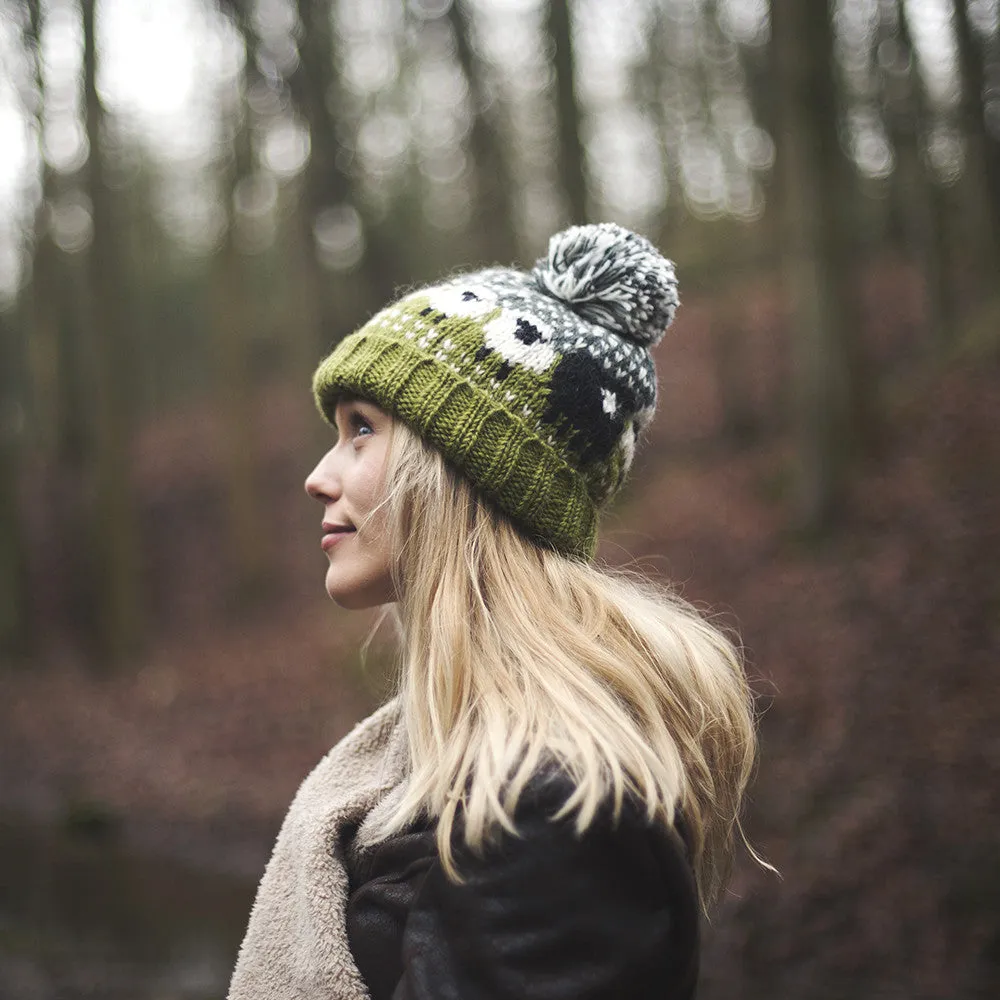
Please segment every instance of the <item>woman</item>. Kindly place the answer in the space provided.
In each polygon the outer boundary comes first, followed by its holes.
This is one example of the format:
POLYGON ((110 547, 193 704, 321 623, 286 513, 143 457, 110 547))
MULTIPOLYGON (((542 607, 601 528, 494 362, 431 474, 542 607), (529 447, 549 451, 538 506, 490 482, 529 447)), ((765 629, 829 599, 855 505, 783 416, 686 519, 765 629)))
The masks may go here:
POLYGON ((560 232, 531 274, 495 267, 413 292, 343 340, 315 372, 313 389, 319 409, 337 431, 337 441, 306 480, 307 492, 322 504, 328 594, 346 609, 384 605, 400 640, 398 694, 336 746, 305 781, 291 806, 260 886, 231 986, 230 998, 505 999, 688 998, 697 986, 699 914, 723 887, 756 746, 750 697, 738 654, 725 636, 669 591, 627 571, 594 565, 598 512, 622 485, 657 399, 651 349, 672 320, 678 303, 674 268, 647 240, 612 224, 600 224, 560 232))

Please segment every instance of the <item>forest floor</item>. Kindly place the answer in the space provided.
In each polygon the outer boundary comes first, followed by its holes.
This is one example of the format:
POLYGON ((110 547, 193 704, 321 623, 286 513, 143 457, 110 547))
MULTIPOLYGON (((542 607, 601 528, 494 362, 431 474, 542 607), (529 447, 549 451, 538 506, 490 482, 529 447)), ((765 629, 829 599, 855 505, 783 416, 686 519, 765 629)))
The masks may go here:
MULTIPOLYGON (((706 933, 702 997, 837 998, 857 993, 880 998, 983 997, 1000 995, 1000 572, 1000 367, 995 356, 961 356, 932 378, 914 371, 887 392, 880 448, 855 479, 835 534, 825 543, 808 543, 789 529, 791 451, 779 438, 737 449, 717 443, 718 403, 693 405, 711 348, 693 335, 684 347, 673 344, 661 415, 626 493, 605 522, 600 556, 615 564, 630 559, 677 582, 684 596, 713 609, 740 631, 762 707, 762 755, 746 830, 753 844, 780 872, 780 878, 741 858, 731 890, 706 933)), ((205 415, 192 412, 150 430, 139 475, 148 515, 168 537, 151 568, 149 585, 165 607, 154 642, 136 669, 101 675, 87 668, 65 636, 52 634, 45 664, 0 672, 0 807, 42 820, 93 829, 208 866, 257 875, 295 788, 319 757, 380 699, 389 650, 376 639, 367 678, 356 651, 372 617, 341 612, 324 599, 317 517, 297 487, 304 473, 282 450, 314 417, 285 386, 268 389, 264 455, 275 494, 267 499, 280 552, 279 590, 251 613, 223 613, 226 570, 218 558, 219 505, 210 489, 212 455, 203 458, 205 415)))

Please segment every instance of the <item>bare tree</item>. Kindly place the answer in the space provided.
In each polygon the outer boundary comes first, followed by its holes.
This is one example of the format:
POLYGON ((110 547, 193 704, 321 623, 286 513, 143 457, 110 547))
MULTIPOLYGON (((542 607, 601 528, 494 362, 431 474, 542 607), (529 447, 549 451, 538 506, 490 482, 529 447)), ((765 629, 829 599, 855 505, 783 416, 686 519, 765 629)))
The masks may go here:
POLYGON ((918 71, 905 2, 895 7, 895 25, 882 20, 883 40, 889 47, 882 52, 895 53, 895 58, 883 58, 885 119, 896 151, 896 172, 892 192, 898 206, 908 252, 922 273, 925 292, 925 339, 927 348, 936 352, 947 341, 953 322, 953 308, 945 243, 943 192, 927 170, 923 153, 930 112, 922 77, 918 71))
POLYGON ((509 262, 517 257, 517 250, 512 199, 514 184, 500 132, 499 109, 494 101, 491 105, 483 76, 483 65, 472 48, 470 14, 462 0, 454 0, 448 13, 455 36, 457 55, 468 84, 473 113, 469 145, 475 165, 476 197, 472 229, 481 239, 481 256, 509 262))
POLYGON ((237 245, 237 201, 241 185, 252 184, 254 167, 250 139, 249 108, 244 107, 235 133, 224 176, 228 216, 225 238, 216 256, 212 295, 212 344, 215 360, 216 390, 220 406, 225 439, 224 455, 225 471, 223 486, 226 502, 229 561, 233 568, 234 598, 239 604, 251 603, 262 595, 268 576, 267 534, 261 531, 263 517, 257 473, 258 436, 254 419, 255 406, 251 359, 251 346, 254 317, 249 304, 249 280, 245 259, 237 245))
POLYGON ((11 312, 0 312, 0 654, 21 655, 28 649, 30 634, 27 558, 19 491, 24 409, 20 399, 21 350, 11 312))
POLYGON ((294 101, 301 110, 310 130, 312 150, 307 170, 307 208, 310 225, 324 209, 341 204, 353 204, 364 224, 365 250, 364 271, 372 300, 381 303, 391 298, 397 283, 403 276, 398 253, 356 196, 353 179, 346 166, 337 137, 337 112, 343 103, 337 64, 336 39, 331 29, 329 0, 296 0, 298 13, 303 29, 299 67, 287 78, 294 101))
MULTIPOLYGON (((969 20, 966 0, 954 0, 953 7, 961 76, 960 120, 968 148, 965 184, 968 191, 968 222, 973 232, 973 264, 980 278, 980 294, 991 295, 996 294, 997 276, 1000 272, 1000 138, 987 129, 984 104, 988 87, 986 54, 975 38, 969 20)), ((1000 59, 995 52, 991 73, 1000 72, 1000 59)))
MULTIPOLYGON (((34 310, 23 296, 16 309, 0 312, 0 654, 21 655, 27 650, 31 638, 30 601, 25 527, 20 495, 26 416, 31 388, 28 373, 30 363, 24 331, 31 320, 41 319, 42 296, 37 296, 34 310)), ((42 85, 39 41, 42 16, 38 0, 33 0, 22 7, 24 53, 34 66, 35 114, 40 128, 42 102, 42 85)), ((36 290, 45 273, 36 261, 32 271, 32 288, 36 290)), ((49 347, 54 339, 52 323, 38 325, 35 336, 48 334, 49 347)))
MULTIPOLYGON (((295 8, 302 27, 297 64, 283 79, 293 105, 309 130, 310 151, 298 213, 300 233, 294 255, 298 265, 306 321, 317 330, 311 356, 327 348, 345 332, 345 322, 358 308, 343 307, 345 302, 358 304, 358 280, 339 280, 322 266, 315 251, 314 228, 327 209, 350 204, 363 222, 365 246, 362 286, 371 302, 382 302, 390 298, 402 274, 399 255, 359 199, 338 136, 337 111, 343 104, 337 61, 337 41, 331 26, 331 5, 329 0, 295 0, 295 8)), ((257 35, 252 21, 253 0, 219 0, 220 7, 230 15, 245 41, 250 62, 267 46, 257 35)))
POLYGON ((84 46, 83 72, 87 135, 90 147, 87 177, 93 216, 93 238, 88 254, 90 295, 85 307, 89 320, 88 341, 93 389, 88 400, 94 431, 94 502, 92 511, 96 628, 98 654, 109 664, 119 664, 135 651, 140 640, 142 612, 139 585, 139 554, 131 477, 130 448, 134 412, 130 395, 134 371, 132 349, 121 308, 124 286, 118 253, 111 195, 105 183, 103 157, 105 114, 96 86, 95 0, 81 0, 84 46))
POLYGON ((832 26, 827 5, 796 0, 772 0, 772 52, 781 89, 778 142, 778 162, 783 228, 782 268, 792 308, 795 424, 798 438, 797 514, 802 528, 812 533, 828 528, 838 514, 850 462, 871 422, 859 362, 858 324, 849 234, 853 215, 851 180, 839 140, 832 26))
POLYGON ((581 115, 575 87, 575 66, 570 7, 568 0, 548 0, 546 24, 550 42, 555 73, 559 177, 572 223, 585 222, 587 215, 587 185, 584 161, 585 154, 581 134, 581 115))

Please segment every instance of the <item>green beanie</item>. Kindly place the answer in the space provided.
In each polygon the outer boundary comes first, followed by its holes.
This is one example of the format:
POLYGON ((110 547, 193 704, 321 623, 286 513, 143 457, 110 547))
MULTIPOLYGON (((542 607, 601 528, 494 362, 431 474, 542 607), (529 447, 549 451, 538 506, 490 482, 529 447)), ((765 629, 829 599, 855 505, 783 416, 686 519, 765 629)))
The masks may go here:
POLYGON ((321 413, 332 424, 336 400, 345 393, 369 399, 404 422, 435 448, 534 541, 575 557, 591 560, 596 550, 598 513, 621 486, 630 467, 639 435, 652 418, 657 398, 656 372, 650 352, 673 319, 679 301, 674 267, 644 238, 612 223, 572 227, 551 237, 548 253, 529 273, 499 267, 460 275, 411 293, 375 315, 361 329, 343 339, 315 371, 312 390, 321 413))

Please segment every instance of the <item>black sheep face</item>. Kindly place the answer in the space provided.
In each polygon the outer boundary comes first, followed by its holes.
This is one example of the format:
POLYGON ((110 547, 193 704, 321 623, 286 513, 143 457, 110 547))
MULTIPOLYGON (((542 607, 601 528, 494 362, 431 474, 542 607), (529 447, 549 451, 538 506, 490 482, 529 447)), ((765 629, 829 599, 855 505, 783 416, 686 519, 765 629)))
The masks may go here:
POLYGON ((542 420, 567 435, 567 445, 582 464, 607 461, 620 441, 637 408, 637 401, 633 392, 627 385, 609 378, 598 361, 585 350, 569 351, 562 357, 551 376, 550 388, 542 420))

